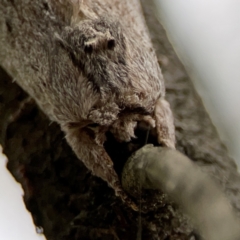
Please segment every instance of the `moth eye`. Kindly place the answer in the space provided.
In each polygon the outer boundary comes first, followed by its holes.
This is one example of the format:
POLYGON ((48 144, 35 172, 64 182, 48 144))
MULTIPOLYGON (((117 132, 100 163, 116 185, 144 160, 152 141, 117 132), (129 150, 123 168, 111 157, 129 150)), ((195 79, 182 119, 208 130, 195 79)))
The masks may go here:
POLYGON ((108 49, 113 49, 115 46, 115 40, 113 39, 110 40, 109 39, 107 45, 108 49))
POLYGON ((93 52, 93 48, 92 45, 86 45, 84 49, 85 53, 88 53, 89 54, 93 52))

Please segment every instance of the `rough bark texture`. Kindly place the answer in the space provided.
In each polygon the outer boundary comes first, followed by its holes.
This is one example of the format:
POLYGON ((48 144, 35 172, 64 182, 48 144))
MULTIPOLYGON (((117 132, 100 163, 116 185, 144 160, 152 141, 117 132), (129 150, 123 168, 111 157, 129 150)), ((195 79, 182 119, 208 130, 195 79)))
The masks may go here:
MULTIPOLYGON (((187 219, 180 213, 175 205, 169 202, 164 194, 158 195, 158 205, 150 204, 152 193, 147 192, 142 194, 149 194, 148 199, 143 202, 144 213, 141 214, 141 226, 139 225, 138 214, 122 204, 105 182, 92 176, 82 163, 75 157, 72 151, 65 141, 64 136, 57 124, 51 123, 48 119, 37 107, 34 103, 27 104, 18 118, 14 122, 9 121, 27 95, 17 86, 1 68, 0 77, 0 123, 1 143, 9 160, 8 167, 12 174, 22 185, 25 191, 24 200, 28 209, 32 213, 35 225, 43 227, 47 240, 102 239, 135 239, 138 231, 142 228, 142 239, 192 239, 198 239, 196 234, 188 223, 187 219)), ((177 137, 177 148, 198 164, 214 179, 221 184, 238 215, 240 215, 240 178, 233 160, 228 157, 227 151, 219 139, 218 135, 188 77, 167 39, 163 29, 153 16, 153 11, 148 1, 144 0, 143 5, 146 19, 165 79, 167 91, 166 98, 170 103, 174 113, 177 137)), ((112 144, 112 138, 106 145, 119 173, 125 159, 130 155, 129 148, 122 144, 112 144)))

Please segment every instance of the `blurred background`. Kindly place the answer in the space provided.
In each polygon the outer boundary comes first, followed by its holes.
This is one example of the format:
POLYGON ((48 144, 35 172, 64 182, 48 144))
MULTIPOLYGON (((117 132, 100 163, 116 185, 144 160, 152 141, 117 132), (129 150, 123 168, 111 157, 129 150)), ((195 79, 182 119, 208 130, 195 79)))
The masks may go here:
POLYGON ((6 167, 7 159, 2 153, 2 149, 0 145, 0 239, 3 240, 45 240, 45 235, 37 234, 36 230, 37 230, 33 223, 32 217, 26 209, 22 198, 23 194, 23 191, 20 184, 16 182, 16 181, 7 169, 6 167))
POLYGON ((240 0, 203 0, 199 1, 185 0, 154 0, 156 7, 156 13, 167 32, 168 37, 175 49, 179 57, 185 66, 211 118, 219 133, 222 140, 228 148, 230 154, 240 167, 240 13, 240 0))

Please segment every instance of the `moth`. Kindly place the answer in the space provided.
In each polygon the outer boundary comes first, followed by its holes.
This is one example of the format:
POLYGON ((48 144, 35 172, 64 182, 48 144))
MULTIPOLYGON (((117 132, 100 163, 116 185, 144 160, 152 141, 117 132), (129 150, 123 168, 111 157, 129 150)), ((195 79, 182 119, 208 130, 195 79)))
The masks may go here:
MULTIPOLYGON (((6 25, 0 24, 4 34, 1 40, 5 45, 6 50, 5 57, 1 64, 11 73, 15 72, 17 82, 37 103, 50 119, 57 122, 65 133, 67 141, 75 153, 94 174, 107 182, 124 201, 128 201, 128 197, 122 189, 118 176, 113 167, 113 163, 103 146, 106 139, 106 132, 111 132, 118 141, 128 142, 135 136, 134 131, 138 123, 142 122, 156 132, 158 143, 174 149, 175 143, 175 138, 173 118, 169 104, 165 99, 165 90, 163 77, 148 32, 142 13, 139 0, 66 0, 66 6, 71 8, 71 18, 69 22, 54 10, 55 6, 63 1, 46 1, 42 0, 38 3, 23 1, 16 8, 22 8, 26 13, 25 21, 13 19, 9 19, 6 25), (10 34, 14 34, 14 29, 18 29, 16 35, 11 38, 10 34)), ((3 10, 2 18, 8 18, 3 10)))

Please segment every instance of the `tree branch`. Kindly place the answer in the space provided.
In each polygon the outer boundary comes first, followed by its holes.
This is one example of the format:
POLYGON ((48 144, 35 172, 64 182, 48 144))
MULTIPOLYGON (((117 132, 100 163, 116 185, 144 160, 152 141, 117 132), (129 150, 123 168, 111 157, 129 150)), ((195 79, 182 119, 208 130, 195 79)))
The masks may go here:
POLYGON ((154 147, 153 145, 145 145, 144 147, 134 153, 125 164, 122 175, 122 184, 128 193, 135 196, 140 196, 141 190, 138 188, 151 189, 162 189, 169 197, 172 200, 179 205, 184 212, 188 214, 196 227, 205 239, 218 240, 235 240, 240 238, 240 230, 239 228, 240 222, 235 215, 232 210, 229 203, 224 195, 216 185, 211 180, 206 174, 202 172, 200 168, 184 155, 175 150, 167 148, 154 147))

